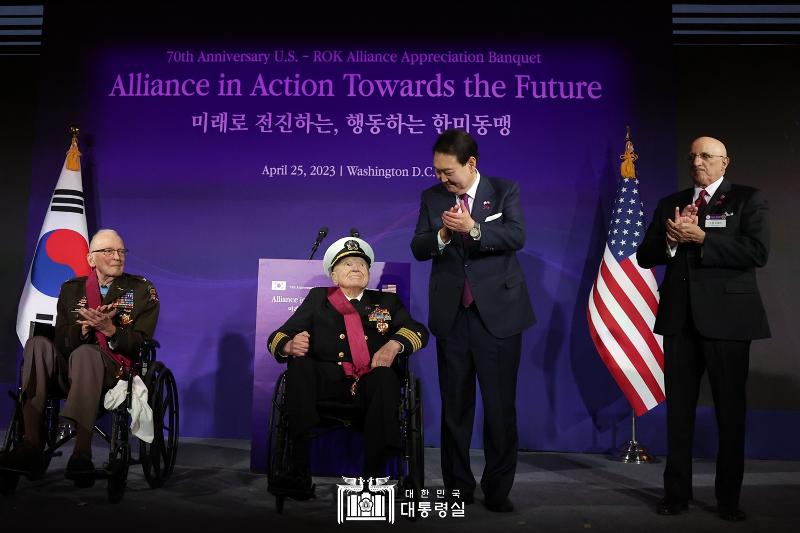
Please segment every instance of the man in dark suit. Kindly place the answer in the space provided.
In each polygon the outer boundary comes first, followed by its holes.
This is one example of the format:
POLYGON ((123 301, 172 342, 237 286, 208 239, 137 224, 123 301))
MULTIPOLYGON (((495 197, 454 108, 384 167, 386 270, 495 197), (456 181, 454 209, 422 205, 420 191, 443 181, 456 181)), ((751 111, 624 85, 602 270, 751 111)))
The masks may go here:
POLYGON ((715 490, 720 517, 727 520, 743 520, 746 514, 738 507, 744 468, 745 415, 746 411, 745 386, 749 364, 750 340, 769 337, 770 331, 756 281, 755 268, 766 265, 769 248, 768 210, 766 201, 757 189, 732 183, 723 176, 730 163, 724 144, 712 137, 700 137, 692 143, 688 161, 695 186, 660 200, 644 240, 637 252, 638 264, 645 269, 666 263, 666 273, 660 288, 660 301, 654 331, 664 336, 665 381, 667 406, 668 453, 664 476, 665 495, 657 509, 660 514, 671 515, 688 509, 688 500, 692 499, 692 476, 691 457, 696 405, 702 373, 707 370, 714 400, 719 437, 715 490))
POLYGON ((145 340, 151 340, 157 323, 160 307, 156 290, 151 282, 142 277, 124 273, 127 251, 117 231, 105 229, 97 232, 91 240, 87 260, 93 271, 87 276, 71 279, 62 285, 58 300, 54 340, 39 336, 32 336, 25 344, 21 389, 23 396, 24 441, 10 451, 0 454, 0 468, 36 477, 44 470, 43 412, 48 395, 53 393, 67 396, 60 414, 75 433, 75 445, 67 466, 66 477, 73 480, 78 487, 90 487, 95 481, 95 468, 91 458, 91 441, 93 428, 103 393, 117 383, 121 366, 129 366, 145 340))
POLYGON ((441 134, 434 145, 433 168, 440 183, 422 192, 419 216, 411 246, 414 256, 421 261, 432 260, 429 290, 429 328, 437 338, 438 367, 442 407, 441 446, 443 479, 447 491, 457 491, 466 503, 472 502, 476 483, 470 467, 469 449, 474 418, 476 373, 481 387, 484 412, 484 452, 486 462, 481 482, 487 509, 499 512, 513 511, 513 505, 508 496, 513 484, 517 458, 516 386, 521 347, 521 332, 535 322, 524 276, 516 255, 525 243, 525 229, 518 185, 514 182, 480 175, 477 169, 478 145, 467 132, 449 129, 441 134))
POLYGON ((334 242, 326 252, 322 265, 335 287, 314 287, 292 316, 268 338, 267 347, 279 363, 288 363, 286 383, 288 428, 293 444, 289 472, 269 480, 269 491, 303 500, 313 495, 309 465, 309 432, 320 420, 317 407, 319 399, 353 403, 364 414, 364 478, 384 476, 386 459, 400 446, 400 430, 397 413, 400 400, 400 383, 395 361, 399 353, 411 354, 428 344, 428 330, 412 318, 396 294, 366 289, 374 256, 372 249, 363 239, 347 236, 334 242))

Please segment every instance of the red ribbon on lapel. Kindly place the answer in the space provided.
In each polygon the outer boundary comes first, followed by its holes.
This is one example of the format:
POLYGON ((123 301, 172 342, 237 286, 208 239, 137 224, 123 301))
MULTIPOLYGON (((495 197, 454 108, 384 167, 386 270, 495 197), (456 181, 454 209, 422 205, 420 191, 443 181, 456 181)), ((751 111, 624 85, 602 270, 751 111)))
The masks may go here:
MULTIPOLYGON (((95 269, 92 269, 86 280, 85 286, 85 290, 87 302, 87 306, 93 309, 97 309, 102 303, 100 288, 95 269)), ((108 344, 106 336, 98 330, 94 330, 97 341, 102 351, 128 370, 131 368, 131 361, 126 357, 121 354, 112 351, 108 344)))
POLYGON ((371 358, 365 337, 361 316, 338 287, 328 287, 327 292, 327 298, 333 307, 344 317, 346 332, 353 362, 343 362, 342 366, 346 375, 357 379, 370 371, 371 358))

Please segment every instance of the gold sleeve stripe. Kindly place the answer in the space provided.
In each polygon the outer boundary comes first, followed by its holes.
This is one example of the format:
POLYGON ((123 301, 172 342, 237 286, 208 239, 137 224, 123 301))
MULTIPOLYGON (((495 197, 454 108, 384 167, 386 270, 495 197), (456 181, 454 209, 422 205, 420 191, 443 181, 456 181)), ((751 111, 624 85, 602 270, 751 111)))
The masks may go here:
POLYGON ((284 338, 288 338, 288 336, 282 332, 278 332, 273 339, 269 346, 269 350, 273 355, 283 357, 288 357, 282 353, 276 353, 276 349, 278 345, 284 338))
POLYGON ((416 351, 422 348, 422 344, 420 338, 411 330, 404 327, 397 331, 397 334, 408 340, 412 347, 413 351, 416 351))

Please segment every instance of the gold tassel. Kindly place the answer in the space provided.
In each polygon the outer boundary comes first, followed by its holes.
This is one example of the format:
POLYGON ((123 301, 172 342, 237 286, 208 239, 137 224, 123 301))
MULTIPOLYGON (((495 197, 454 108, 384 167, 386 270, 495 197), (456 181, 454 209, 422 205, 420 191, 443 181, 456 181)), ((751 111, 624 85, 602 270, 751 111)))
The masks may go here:
POLYGON ((80 171, 80 159, 81 154, 78 149, 77 142, 77 135, 73 134, 70 148, 67 153, 66 166, 67 169, 73 171, 80 171))
POLYGON ((620 173, 623 178, 628 179, 636 179, 636 174, 634 162, 638 159, 638 155, 634 152, 634 148, 631 140, 630 139, 630 128, 627 126, 625 149, 625 153, 619 156, 622 161, 620 168, 620 173))

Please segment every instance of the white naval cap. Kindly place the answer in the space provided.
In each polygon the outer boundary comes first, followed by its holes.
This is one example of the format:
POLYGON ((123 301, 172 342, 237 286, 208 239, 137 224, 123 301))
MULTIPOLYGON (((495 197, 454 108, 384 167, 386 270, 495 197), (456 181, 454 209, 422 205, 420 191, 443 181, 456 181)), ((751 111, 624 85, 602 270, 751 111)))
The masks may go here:
POLYGON ((362 257, 367 263, 369 267, 374 260, 374 253, 371 246, 367 242, 360 238, 359 237, 344 237, 336 241, 330 245, 325 253, 323 261, 323 267, 326 275, 330 276, 332 269, 338 261, 345 257, 355 256, 362 257))

